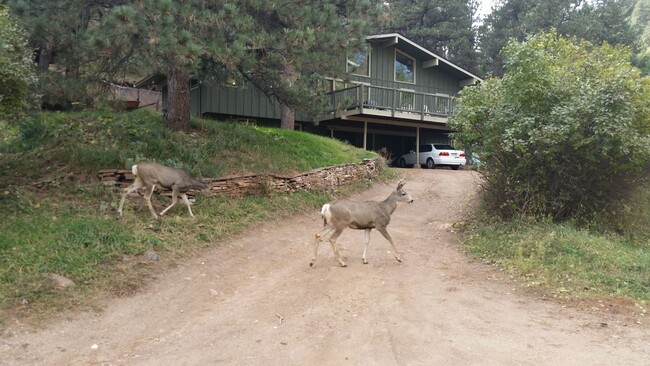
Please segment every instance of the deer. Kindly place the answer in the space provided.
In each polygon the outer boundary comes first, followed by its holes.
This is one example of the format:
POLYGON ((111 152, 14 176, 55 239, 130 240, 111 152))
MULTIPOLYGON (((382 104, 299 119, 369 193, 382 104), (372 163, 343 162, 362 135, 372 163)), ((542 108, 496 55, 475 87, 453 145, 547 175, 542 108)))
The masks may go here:
POLYGON ((179 194, 188 209, 190 216, 194 217, 189 200, 186 193, 190 190, 195 189, 207 192, 211 189, 210 185, 201 179, 197 179, 180 169, 161 165, 153 163, 140 163, 132 166, 132 172, 135 178, 134 182, 128 187, 124 189, 118 209, 119 216, 123 216, 123 206, 126 199, 127 195, 143 187, 147 189, 145 193, 144 198, 154 219, 159 218, 151 203, 151 197, 157 186, 165 189, 172 190, 172 203, 159 214, 162 216, 177 204, 179 194))
POLYGON ((390 222, 391 216, 395 210, 398 202, 413 203, 413 198, 402 189, 406 183, 400 180, 396 189, 383 201, 355 201, 340 199, 322 205, 321 213, 324 223, 323 229, 315 235, 313 257, 310 262, 310 267, 314 266, 317 256, 319 243, 324 236, 331 232, 329 239, 332 249, 336 256, 339 264, 343 267, 348 266, 341 257, 337 246, 336 241, 345 228, 365 230, 365 246, 362 259, 364 264, 369 264, 366 256, 368 248, 371 230, 376 228, 388 241, 392 247, 397 261, 401 263, 401 258, 390 235, 387 231, 387 227, 390 222))

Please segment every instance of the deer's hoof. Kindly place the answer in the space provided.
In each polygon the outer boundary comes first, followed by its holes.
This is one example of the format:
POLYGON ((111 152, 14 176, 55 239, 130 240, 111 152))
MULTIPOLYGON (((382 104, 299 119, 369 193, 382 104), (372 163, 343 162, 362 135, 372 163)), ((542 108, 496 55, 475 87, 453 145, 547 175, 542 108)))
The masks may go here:
POLYGON ((310 265, 308 266, 313 267, 314 263, 313 261, 308 264, 310 265))
POLYGON ((347 264, 345 263, 340 263, 340 266, 343 267, 347 267, 347 264))
POLYGON ((363 263, 366 264, 368 264, 368 260, 367 259, 363 259, 363 263))

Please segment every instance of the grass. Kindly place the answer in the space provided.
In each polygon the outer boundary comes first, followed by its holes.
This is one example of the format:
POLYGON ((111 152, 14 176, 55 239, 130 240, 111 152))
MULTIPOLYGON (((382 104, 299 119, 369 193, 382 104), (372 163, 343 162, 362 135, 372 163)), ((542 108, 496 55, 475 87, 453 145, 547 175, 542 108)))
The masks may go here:
POLYGON ((66 166, 81 174, 94 174, 100 168, 128 168, 137 161, 152 161, 183 168, 194 174, 210 177, 244 173, 290 173, 304 171, 320 167, 361 160, 374 154, 334 140, 306 133, 218 121, 193 120, 194 129, 191 134, 174 132, 163 128, 161 115, 143 109, 127 113, 118 113, 114 111, 63 113, 42 113, 22 122, 18 131, 10 130, 17 137, 4 142, 0 150, 10 157, 3 161, 11 170, 25 172, 31 180, 29 172, 33 171, 38 176, 47 168, 40 159, 47 159, 51 169, 57 166, 66 166), (11 155, 28 155, 21 159, 12 160, 11 155))
POLYGON ((650 214, 650 184, 641 185, 613 209, 593 219, 591 225, 579 227, 570 222, 557 223, 541 220, 514 220, 510 222, 497 221, 488 213, 479 210, 477 215, 469 222, 462 229, 464 245, 472 255, 507 270, 519 282, 532 289, 562 300, 592 303, 605 299, 614 300, 638 314, 644 314, 646 304, 650 299, 650 214))
MULTIPOLYGON (((181 205, 177 215, 158 221, 152 221, 143 200, 129 201, 124 218, 118 219, 115 212, 120 193, 118 189, 98 184, 95 174, 101 168, 127 168, 135 162, 147 160, 180 167, 206 177, 248 173, 289 174, 325 166, 358 161, 374 154, 334 140, 305 133, 216 121, 194 120, 191 133, 172 132, 163 127, 161 115, 142 110, 132 112, 90 111, 67 113, 42 113, 15 125, 0 124, 0 217, 0 325, 15 317, 36 321, 61 310, 79 306, 92 306, 96 297, 131 295, 153 274, 173 265, 177 260, 270 218, 286 219, 295 214, 316 209, 331 197, 331 192, 306 192, 283 196, 247 197, 241 200, 200 196, 195 207, 196 219, 188 218, 181 205), (61 290, 49 277, 53 273, 73 279, 75 285, 61 290), (162 259, 157 262, 147 260, 145 253, 155 251, 162 259)), ((645 306, 650 296, 650 206, 650 187, 644 186, 609 216, 601 218, 600 230, 576 229, 573 225, 518 221, 503 223, 477 219, 464 226, 464 242, 470 253, 510 271, 517 280, 531 287, 562 299, 584 299, 615 298, 645 306)), ((369 182, 361 182, 338 193, 344 195, 367 187, 369 182)))
MULTIPOLYGON (((0 325, 15 317, 36 322, 51 314, 77 306, 92 306, 96 297, 131 294, 143 284, 151 274, 162 270, 184 256, 213 245, 220 240, 271 218, 287 218, 297 213, 314 210, 331 198, 331 192, 303 192, 286 196, 274 195, 233 200, 228 198, 199 196, 194 208, 197 218, 191 219, 181 207, 164 220, 156 221, 151 219, 143 200, 128 202, 124 218, 118 219, 115 212, 120 193, 116 187, 104 187, 96 178, 97 171, 106 168, 126 168, 138 161, 154 161, 187 169, 194 174, 212 177, 251 172, 288 174, 330 165, 359 161, 374 154, 331 139, 305 133, 216 121, 194 120, 191 133, 172 132, 164 128, 160 114, 139 110, 134 112, 90 111, 67 113, 41 113, 16 125, 0 125, 0 165, 5 173, 0 176, 0 274, 0 325), (54 273, 74 280, 74 286, 60 288, 49 278, 54 273), (150 251, 157 253, 162 259, 156 262, 147 259, 145 254, 150 251)), ((342 189, 339 195, 366 188, 369 181, 342 189)))
POLYGON ((484 226, 473 231, 467 238, 466 245, 472 253, 515 272, 530 286, 547 288, 558 297, 567 296, 582 298, 592 298, 604 296, 612 296, 645 301, 650 300, 650 246, 633 243, 605 235, 595 234, 586 230, 579 230, 567 224, 550 224, 514 222, 507 224, 484 226))

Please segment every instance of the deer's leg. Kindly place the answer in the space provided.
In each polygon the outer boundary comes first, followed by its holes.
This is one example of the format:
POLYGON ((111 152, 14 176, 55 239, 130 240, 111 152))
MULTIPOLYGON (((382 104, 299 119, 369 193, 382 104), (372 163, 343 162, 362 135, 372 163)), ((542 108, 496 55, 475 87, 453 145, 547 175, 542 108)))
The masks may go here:
POLYGON ((158 217, 152 205, 151 198, 155 189, 156 186, 155 183, 144 197, 150 211, 154 219, 158 219, 158 217))
POLYGON ((315 235, 314 244, 313 242, 314 249, 314 253, 312 258, 310 262, 310 267, 313 266, 316 260, 318 249, 319 244, 321 238, 329 233, 332 229, 331 227, 327 226, 325 226, 320 232, 315 235))
POLYGON ((177 187, 173 187, 172 192, 172 203, 165 209, 160 213, 161 217, 163 215, 174 206, 175 206, 178 200, 177 198, 178 194, 178 189, 177 187))
POLYGON ((344 229, 336 229, 329 239, 332 249, 334 252, 340 265, 345 268, 347 265, 343 260, 339 252, 336 242, 337 238, 339 237, 343 230, 344 229))
POLYGON ((401 259, 399 254, 394 244, 392 239, 388 233, 385 227, 382 228, 378 227, 377 230, 388 240, 392 247, 394 251, 395 257, 398 262, 401 262, 401 259))
POLYGON ((136 178, 136 179, 133 184, 132 184, 123 190, 122 196, 119 205, 118 210, 119 216, 123 216, 123 206, 125 202, 127 195, 137 190, 143 186, 143 182, 138 178, 136 178))
POLYGON ((366 241, 364 250, 363 255, 363 262, 364 264, 368 264, 368 262, 366 256, 367 251, 369 246, 370 234, 372 229, 365 229, 365 237, 366 241))
POLYGON ((193 217, 194 217, 193 213, 191 209, 191 202, 190 202, 186 193, 183 193, 181 196, 183 201, 186 205, 189 211, 190 216, 193 217))

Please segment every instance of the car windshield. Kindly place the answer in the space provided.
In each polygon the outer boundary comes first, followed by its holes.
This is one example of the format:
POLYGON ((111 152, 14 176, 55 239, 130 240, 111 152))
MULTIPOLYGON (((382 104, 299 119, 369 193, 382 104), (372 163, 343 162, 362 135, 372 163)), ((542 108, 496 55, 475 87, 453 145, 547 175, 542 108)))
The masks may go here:
POLYGON ((455 148, 453 146, 445 144, 434 144, 435 149, 438 150, 455 150, 455 148))

